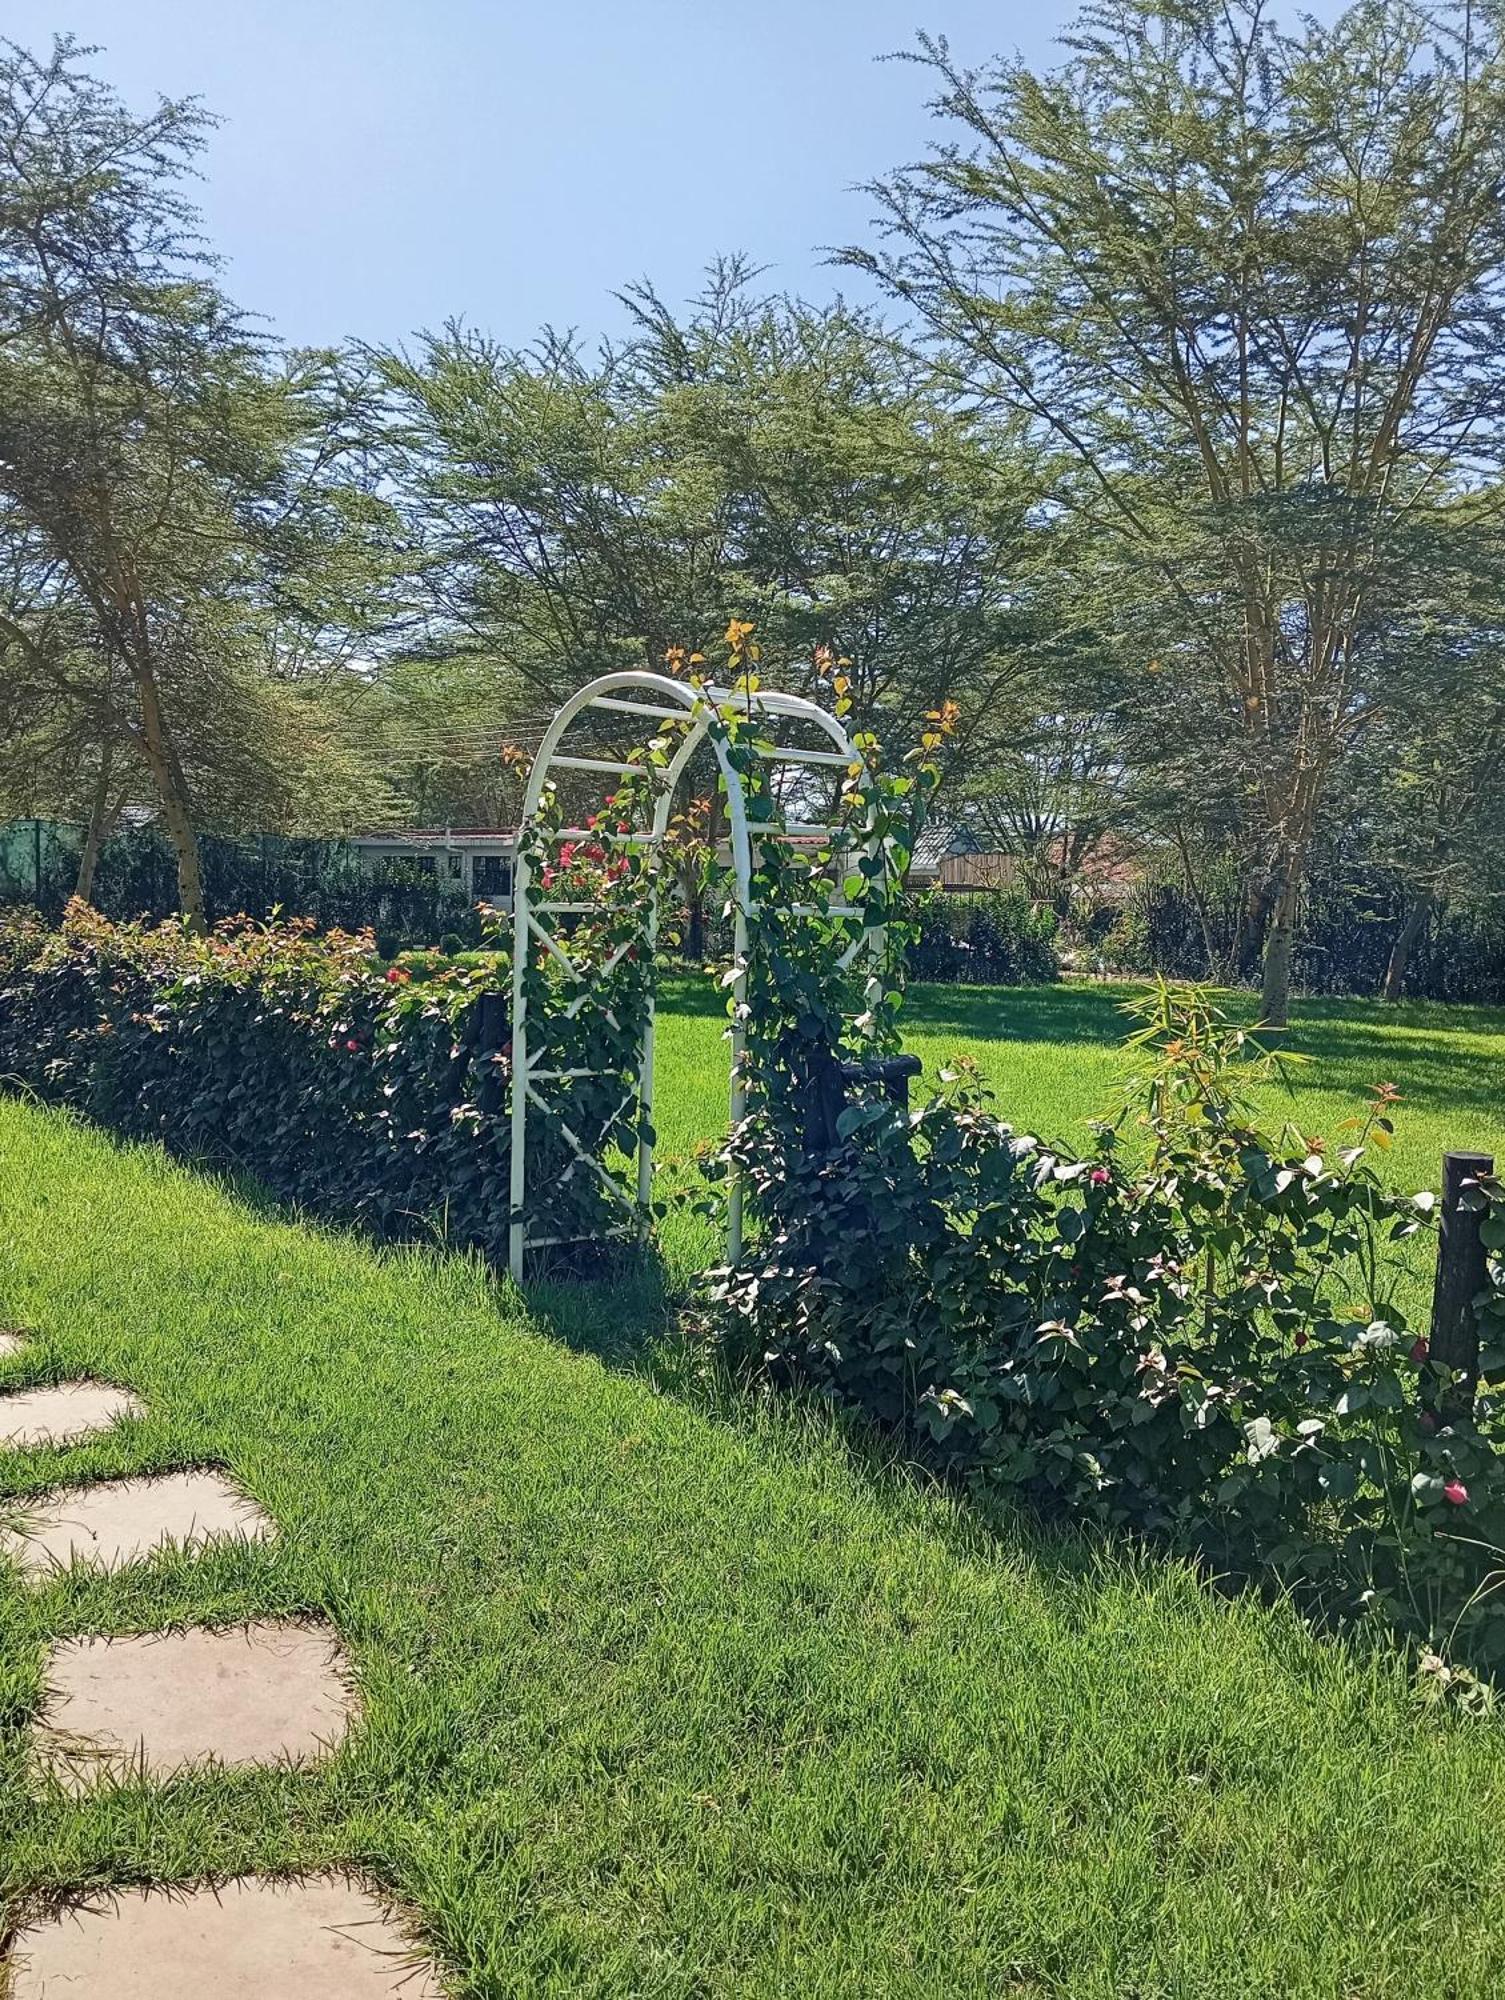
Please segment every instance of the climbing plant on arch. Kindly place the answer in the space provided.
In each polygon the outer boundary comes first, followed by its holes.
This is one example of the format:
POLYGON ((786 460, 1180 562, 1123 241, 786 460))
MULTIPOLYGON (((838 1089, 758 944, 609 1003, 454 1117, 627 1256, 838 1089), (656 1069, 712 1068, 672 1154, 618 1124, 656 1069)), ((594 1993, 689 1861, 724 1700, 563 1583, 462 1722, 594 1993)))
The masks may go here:
MULTIPOLYGON (((664 865, 676 794, 697 750, 709 746, 725 806, 726 840, 709 865, 732 919, 733 958, 724 975, 729 1011, 728 1111, 735 1131, 750 1108, 794 1121, 809 1056, 838 1047, 875 1053, 891 1046, 903 953, 894 905, 936 766, 929 760, 902 774, 887 773, 875 739, 848 731, 845 683, 837 673, 832 707, 760 686, 749 626, 733 624, 727 685, 639 669, 599 677, 561 706, 543 739, 528 779, 514 880, 510 1269, 520 1278, 529 1253, 579 1237, 568 1196, 572 1182, 589 1188, 598 1217, 594 1231, 643 1237, 650 1227, 654 1144, 655 964, 671 870, 664 865), (602 805, 570 824, 560 801, 584 780, 610 787, 602 805), (579 743, 580 725, 607 721, 629 740, 618 755, 579 743)), ((734 1172, 725 1202, 728 1259, 739 1256, 744 1223, 742 1187, 734 1172)), ((947 719, 936 717, 925 741, 938 744, 947 719)))

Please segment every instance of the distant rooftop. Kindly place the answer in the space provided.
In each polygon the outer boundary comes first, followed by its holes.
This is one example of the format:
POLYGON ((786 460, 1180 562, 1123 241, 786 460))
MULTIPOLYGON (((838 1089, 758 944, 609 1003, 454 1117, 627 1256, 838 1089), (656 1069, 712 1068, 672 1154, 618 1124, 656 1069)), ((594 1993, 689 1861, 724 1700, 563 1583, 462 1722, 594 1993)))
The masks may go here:
POLYGON ((379 845, 450 848, 482 846, 514 845, 517 837, 516 828, 451 827, 415 829, 391 828, 369 830, 350 836, 352 845, 379 845))

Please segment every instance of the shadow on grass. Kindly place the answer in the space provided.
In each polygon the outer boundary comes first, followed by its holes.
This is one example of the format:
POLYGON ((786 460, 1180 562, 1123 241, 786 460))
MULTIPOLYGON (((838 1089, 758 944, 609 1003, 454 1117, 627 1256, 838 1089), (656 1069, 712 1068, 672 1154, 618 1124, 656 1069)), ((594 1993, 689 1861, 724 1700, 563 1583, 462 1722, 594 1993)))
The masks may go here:
POLYGON ((861 1412, 816 1394, 739 1380, 727 1365, 678 1331, 684 1300, 662 1286, 659 1271, 645 1271, 620 1285, 543 1285, 527 1288, 530 1320, 538 1332, 614 1371, 634 1376, 692 1409, 698 1419, 745 1439, 752 1450, 813 1472, 832 1456, 900 1531, 914 1523, 916 1505, 928 1502, 924 1532, 960 1561, 1009 1559, 1021 1576, 1048 1593, 1053 1618, 1068 1632, 1082 1634, 1102 1626, 1104 1598, 1175 1583, 1189 1608, 1200 1599, 1262 1606, 1269 1616, 1261 1637, 1271 1663, 1317 1687, 1324 1676, 1322 1652, 1307 1643, 1313 1635, 1391 1671, 1407 1637, 1392 1627, 1337 1620, 1312 1601, 1302 1605, 1279 1579, 1175 1541, 1043 1508, 1016 1491, 948 1478, 916 1457, 902 1433, 882 1430, 861 1412))
MULTIPOLYGON (((821 1398, 766 1390, 745 1381, 686 1330, 683 1297, 658 1259, 646 1257, 589 1280, 552 1273, 527 1284, 521 1293, 529 1327, 536 1333, 685 1405, 701 1421, 734 1434, 761 1457, 819 1479, 833 1461, 859 1482, 896 1526, 914 1525, 916 1499, 945 1501, 925 1515, 925 1531, 959 1557, 994 1556, 1001 1549, 1051 1591, 1053 1615, 1069 1627, 1084 1630, 1100 1620, 1098 1607, 1106 1584, 1120 1592, 1129 1576, 1179 1577, 1189 1597, 1213 1587, 1220 1595, 1272 1596, 1269 1587, 1213 1572, 1189 1551, 1066 1517, 1039 1513, 1014 1494, 987 1493, 944 1479, 911 1455, 903 1435, 879 1431, 862 1415, 821 1398)), ((173 1162, 218 1185, 224 1196, 260 1219, 355 1242, 368 1252, 410 1254, 416 1246, 437 1263, 459 1253, 417 1235, 400 1243, 384 1242, 352 1225, 307 1215, 247 1177, 178 1158, 173 1162)), ((518 1298, 504 1274, 489 1270, 498 1316, 516 1320, 518 1298)), ((144 1151, 164 1156, 165 1149, 90 1126, 120 1154, 144 1151)), ((1295 1617, 1270 1627, 1266 1643, 1282 1650, 1298 1630, 1295 1617)))

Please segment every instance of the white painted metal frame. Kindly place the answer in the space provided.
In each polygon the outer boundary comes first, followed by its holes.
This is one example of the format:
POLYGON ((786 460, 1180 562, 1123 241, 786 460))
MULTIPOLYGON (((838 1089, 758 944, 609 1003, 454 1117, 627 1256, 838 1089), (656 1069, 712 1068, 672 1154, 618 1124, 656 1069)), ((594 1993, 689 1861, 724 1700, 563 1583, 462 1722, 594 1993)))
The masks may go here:
MULTIPOLYGON (((679 779, 710 729, 715 707, 732 700, 747 705, 765 727, 772 747, 760 753, 771 762, 845 769, 858 756, 843 722, 810 700, 770 690, 697 689, 646 668, 604 675, 563 703, 546 732, 530 772, 522 815, 523 834, 536 818, 545 787, 555 770, 585 770, 618 777, 642 768, 607 758, 563 754, 559 747, 576 718, 592 709, 642 717, 650 738, 665 721, 690 721, 682 743, 661 773, 651 828, 643 833, 603 834, 579 828, 561 828, 552 839, 586 839, 658 849, 666 832, 679 779), (830 750, 778 745, 773 737, 781 722, 811 723, 831 741, 830 750)), ((527 1235, 527 1135, 529 1110, 556 1117, 573 1155, 566 1179, 584 1165, 632 1212, 640 1235, 648 1230, 653 1143, 640 1135, 635 1195, 623 1186, 585 1148, 536 1086, 595 1073, 589 1070, 547 1071, 531 1065, 524 975, 528 951, 536 940, 582 985, 566 1009, 571 1015, 591 1004, 591 988, 541 918, 590 911, 592 904, 539 901, 524 840, 519 837, 513 885, 512 1104, 509 1261, 513 1276, 521 1280, 526 1253, 563 1240, 527 1235)), ((712 737, 726 798, 733 880, 735 978, 729 1108, 733 1128, 745 1114, 744 1025, 754 844, 761 840, 826 835, 844 837, 845 829, 792 822, 749 824, 741 778, 718 737, 712 737)), ((651 992, 635 1081, 622 1101, 636 1100, 640 1125, 652 1124, 656 1010, 651 992)), ((882 943, 882 929, 868 924, 862 904, 838 903, 828 914, 864 920, 840 963, 849 966, 864 949, 875 956, 882 943)), ((743 1218, 742 1188, 734 1181, 729 1196, 727 1256, 732 1261, 740 1254, 743 1218)), ((656 946, 657 900, 652 898, 646 914, 644 941, 650 956, 656 946)), ((866 1003, 876 1005, 879 981, 870 976, 866 1003)), ((819 905, 795 905, 795 914, 814 914, 819 905)))

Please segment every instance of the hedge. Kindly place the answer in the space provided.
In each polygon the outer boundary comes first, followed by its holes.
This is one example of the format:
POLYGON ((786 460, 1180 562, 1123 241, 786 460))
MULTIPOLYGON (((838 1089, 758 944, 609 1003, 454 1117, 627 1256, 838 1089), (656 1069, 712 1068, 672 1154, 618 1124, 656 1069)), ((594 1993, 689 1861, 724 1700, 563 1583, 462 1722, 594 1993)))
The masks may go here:
POLYGON ((916 979, 967 984, 1047 984, 1059 978, 1061 968, 1056 946, 1058 921, 1054 911, 1015 889, 963 894, 934 890, 910 894, 904 899, 903 914, 916 931, 908 953, 908 971, 916 979))
MULTIPOLYGON (((461 883, 409 858, 364 862, 342 841, 270 835, 246 838, 204 832, 199 841, 207 914, 215 921, 246 912, 265 919, 282 913, 310 917, 321 930, 374 931, 384 955, 449 941, 453 948, 476 948, 482 944, 481 920, 461 883)), ((97 909, 116 920, 167 920, 178 908, 177 862, 158 827, 126 829, 104 844, 90 898, 97 909)), ((53 922, 59 921, 77 880, 82 829, 55 822, 21 820, 0 828, 0 903, 38 908, 53 922)))
MULTIPOLYGON (((0 1080, 81 1112, 130 1138, 158 1140, 175 1153, 250 1175, 277 1196, 319 1215, 359 1224, 383 1237, 440 1240, 505 1260, 509 1197, 509 958, 500 950, 383 965, 369 934, 315 933, 309 920, 261 924, 238 918, 197 939, 178 925, 115 924, 76 903, 55 932, 30 913, 0 916, 0 1080)), ((556 1233, 600 1238, 613 1222, 595 1175, 569 1172, 573 1161, 552 1120, 538 1119, 529 1137, 537 1186, 552 1190, 556 1233)), ((597 1153, 624 1139, 609 1090, 573 1103, 571 1127, 597 1153)), ((582 1045, 592 1031, 584 1016, 565 1027, 582 1045)))
MULTIPOLYGON (((1373 995, 1381 991, 1392 947, 1405 917, 1404 899, 1384 880, 1318 878, 1307 888, 1294 967, 1300 989, 1314 993, 1373 995)), ((1214 899, 1206 911, 1217 963, 1210 967, 1201 916, 1181 885, 1162 881, 1140 887, 1095 950, 1112 970, 1175 978, 1206 978, 1219 972, 1237 933, 1239 911, 1231 894, 1214 899)), ((1478 1004, 1505 1004, 1505 910, 1461 905, 1434 911, 1409 952, 1405 982, 1406 997, 1478 1004)))

